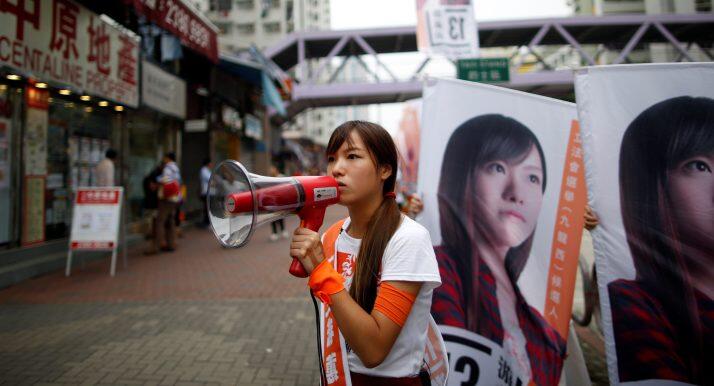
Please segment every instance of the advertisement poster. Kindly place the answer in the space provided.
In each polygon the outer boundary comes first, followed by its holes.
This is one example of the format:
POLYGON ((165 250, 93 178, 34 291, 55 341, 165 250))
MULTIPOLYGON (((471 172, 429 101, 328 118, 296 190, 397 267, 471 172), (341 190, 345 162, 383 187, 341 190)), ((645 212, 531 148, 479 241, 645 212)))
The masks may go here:
POLYGON ((576 93, 586 152, 586 165, 590 205, 599 218, 600 225, 592 232, 595 254, 609 375, 612 384, 662 385, 687 384, 714 385, 714 187, 714 64, 685 63, 614 66, 587 68, 576 74, 576 93))
POLYGON ((27 104, 25 128, 23 132, 24 168, 24 176, 41 175, 47 174, 47 149, 49 116, 48 115, 48 105, 49 92, 32 87, 26 87, 26 98, 27 104))
POLYGON ((443 55, 452 60, 459 59, 474 58, 479 56, 479 42, 476 22, 474 15, 473 2, 469 0, 416 0, 417 10, 417 42, 418 50, 428 55, 443 55))
POLYGON ((24 209, 22 223, 22 235, 21 242, 23 246, 38 243, 44 241, 45 237, 45 176, 26 176, 24 180, 24 209))
POLYGON ((115 248, 117 244, 119 231, 121 199, 124 188, 93 188, 89 189, 81 188, 77 189, 73 211, 73 216, 70 240, 70 245, 73 250, 102 250, 115 248))
POLYGON ((434 244, 443 285, 434 291, 432 314, 440 327, 450 355, 449 385, 557 385, 561 375, 566 347, 586 195, 582 158, 583 154, 574 104, 493 86, 454 80, 440 80, 424 89, 418 188, 424 195, 424 209, 420 221, 429 231, 434 244))

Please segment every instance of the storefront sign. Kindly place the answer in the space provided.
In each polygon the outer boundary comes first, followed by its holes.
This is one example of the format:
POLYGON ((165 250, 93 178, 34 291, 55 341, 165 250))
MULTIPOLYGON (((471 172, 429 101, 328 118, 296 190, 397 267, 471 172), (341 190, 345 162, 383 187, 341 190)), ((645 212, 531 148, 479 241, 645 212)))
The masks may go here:
POLYGON ((207 127, 208 127, 206 119, 195 119, 193 120, 187 120, 186 119, 184 128, 185 132, 203 132, 207 131, 207 127))
POLYGON ((121 199, 123 188, 79 188, 76 193, 74 205, 70 244, 72 250, 101 250, 112 249, 117 246, 119 228, 121 199))
POLYGON ((229 106, 222 106, 222 119, 224 126, 231 130, 236 132, 242 128, 242 121, 240 117, 239 112, 233 108, 229 106))
POLYGON ((473 8, 473 2, 469 0, 417 0, 417 44, 420 51, 430 55, 433 54, 444 55, 451 59, 475 58, 479 56, 479 44, 478 33, 473 8))
POLYGON ((123 0, 127 4, 132 4, 138 13, 144 16, 162 28, 177 36, 184 45, 206 56, 214 63, 218 63, 218 49, 217 36, 218 30, 210 21, 199 14, 185 0, 123 0))
POLYGON ((139 37, 105 16, 99 16, 70 0, 35 0, 32 7, 25 6, 26 1, 18 1, 15 6, 8 1, 2 1, 0 8, 0 64, 7 65, 40 79, 49 80, 132 107, 138 107, 138 55, 139 37))
POLYGON ((260 119, 250 114, 246 114, 245 121, 245 136, 253 138, 257 140, 262 139, 262 127, 260 119))
POLYGON ((22 225, 22 237, 21 241, 22 245, 26 245, 35 244, 44 241, 45 237, 45 176, 26 176, 24 186, 24 199, 22 225))
POLYGON ((146 61, 142 61, 142 103, 159 111, 179 118, 184 119, 186 115, 186 85, 185 81, 177 77, 146 61))

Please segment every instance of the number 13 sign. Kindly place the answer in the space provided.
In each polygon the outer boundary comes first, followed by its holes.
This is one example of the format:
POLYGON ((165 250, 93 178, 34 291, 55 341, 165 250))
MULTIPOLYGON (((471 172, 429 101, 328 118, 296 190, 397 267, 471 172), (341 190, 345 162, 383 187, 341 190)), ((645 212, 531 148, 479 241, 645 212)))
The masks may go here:
POLYGON ((417 28, 417 37, 419 50, 428 54, 440 54, 452 59, 474 58, 479 56, 479 46, 478 35, 473 10, 472 0, 416 0, 418 17, 417 28))

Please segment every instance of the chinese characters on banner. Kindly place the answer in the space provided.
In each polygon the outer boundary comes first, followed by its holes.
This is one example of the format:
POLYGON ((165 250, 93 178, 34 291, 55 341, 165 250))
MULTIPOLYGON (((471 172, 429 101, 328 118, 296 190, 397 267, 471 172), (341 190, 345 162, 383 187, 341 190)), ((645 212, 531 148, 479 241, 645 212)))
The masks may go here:
POLYGON ((456 59, 475 58, 479 56, 479 42, 476 22, 474 17, 473 4, 471 0, 417 0, 417 43, 419 51, 429 54, 444 55, 450 59, 456 59))
POLYGON ((587 193, 585 181, 582 144, 578 122, 573 120, 561 185, 560 197, 554 230, 545 304, 546 318, 549 324, 555 326, 561 336, 567 336, 571 313, 574 288, 574 282, 571 277, 577 268, 581 238, 584 222, 584 210, 587 198, 587 193))
POLYGON ((139 37, 107 18, 99 16, 70 0, 17 0, 13 3, 9 0, 0 0, 0 64, 7 65, 40 79, 54 81, 77 89, 87 93, 107 98, 121 104, 133 107, 138 107, 138 61, 139 37))
POLYGON ((204 55, 212 61, 218 63, 218 57, 217 28, 207 20, 193 10, 183 0, 124 0, 124 4, 132 4, 138 13, 143 15, 151 21, 179 38, 182 44, 204 55))

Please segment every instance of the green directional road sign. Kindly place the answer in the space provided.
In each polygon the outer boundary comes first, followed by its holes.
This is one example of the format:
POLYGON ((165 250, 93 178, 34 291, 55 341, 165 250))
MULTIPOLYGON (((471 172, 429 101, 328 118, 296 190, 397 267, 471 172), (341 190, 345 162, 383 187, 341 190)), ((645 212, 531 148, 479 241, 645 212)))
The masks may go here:
POLYGON ((502 82, 508 82, 510 78, 509 67, 509 62, 508 58, 481 58, 477 59, 462 59, 457 61, 457 78, 470 81, 491 83, 502 82))

